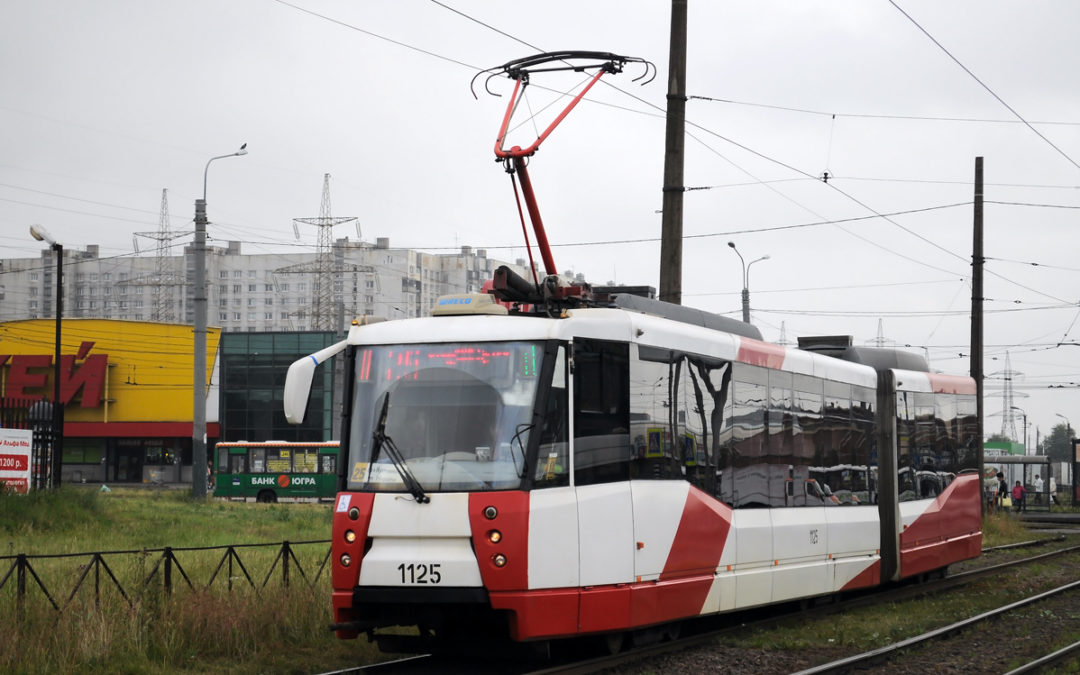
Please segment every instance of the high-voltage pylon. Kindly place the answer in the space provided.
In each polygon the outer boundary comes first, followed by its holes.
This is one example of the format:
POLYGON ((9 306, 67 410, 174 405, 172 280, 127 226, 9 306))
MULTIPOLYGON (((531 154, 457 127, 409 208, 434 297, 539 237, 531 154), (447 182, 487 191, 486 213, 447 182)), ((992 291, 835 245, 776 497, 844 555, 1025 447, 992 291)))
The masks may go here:
MULTIPOLYGON (((153 302, 152 321, 171 323, 176 321, 175 305, 173 288, 185 283, 185 279, 171 269, 170 245, 172 240, 183 236, 188 233, 173 233, 171 229, 167 195, 167 189, 163 189, 162 194, 158 230, 154 232, 136 232, 135 235, 153 239, 157 242, 155 271, 149 283, 144 279, 132 280, 153 287, 153 302)), ((137 239, 135 240, 135 248, 138 253, 137 239)))
MULTIPOLYGON (((335 265, 332 238, 332 230, 335 225, 356 221, 357 237, 361 235, 357 217, 332 217, 331 212, 331 204, 329 188, 330 173, 324 176, 324 183, 320 216, 316 218, 293 218, 294 232, 299 240, 298 223, 311 224, 319 227, 316 260, 312 263, 304 263, 288 266, 274 270, 273 274, 304 274, 313 276, 313 303, 311 307, 311 317, 310 330, 332 330, 338 313, 334 303, 335 281, 341 281, 345 266, 340 259, 335 265)), ((302 320, 308 314, 304 309, 298 314, 302 320)))
POLYGON ((867 343, 875 347, 882 348, 895 344, 895 341, 892 340, 885 337, 883 327, 883 320, 879 318, 876 337, 868 341, 867 343))
POLYGON ((1005 370, 999 373, 992 374, 1001 376, 1004 381, 1004 385, 1002 393, 1002 423, 1001 436, 1012 439, 1018 439, 1016 428, 1016 408, 1014 404, 1014 389, 1013 382, 1016 377, 1023 374, 1012 370, 1010 356, 1006 350, 1005 361, 1005 370))
POLYGON ((784 346, 791 346, 796 343, 794 343, 788 338, 786 328, 786 324, 783 320, 781 323, 780 333, 779 337, 778 344, 784 346))

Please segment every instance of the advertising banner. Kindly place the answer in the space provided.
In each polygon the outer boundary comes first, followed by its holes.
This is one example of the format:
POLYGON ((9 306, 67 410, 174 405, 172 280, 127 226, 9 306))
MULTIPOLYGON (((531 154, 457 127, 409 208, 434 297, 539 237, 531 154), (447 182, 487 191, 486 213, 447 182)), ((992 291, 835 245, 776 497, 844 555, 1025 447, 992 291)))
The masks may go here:
POLYGON ((20 494, 27 494, 30 486, 31 468, 31 453, 33 433, 31 430, 11 429, 0 428, 0 485, 5 489, 12 490, 20 494))

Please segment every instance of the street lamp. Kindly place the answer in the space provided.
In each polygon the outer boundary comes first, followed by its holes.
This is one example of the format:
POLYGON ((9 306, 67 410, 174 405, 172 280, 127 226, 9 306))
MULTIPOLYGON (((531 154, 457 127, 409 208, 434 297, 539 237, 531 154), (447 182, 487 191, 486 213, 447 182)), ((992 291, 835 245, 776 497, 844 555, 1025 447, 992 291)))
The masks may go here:
POLYGON ((49 470, 51 486, 58 487, 61 483, 63 440, 63 414, 60 395, 62 317, 63 305, 63 246, 53 238, 42 225, 31 225, 30 234, 35 240, 47 242, 55 253, 57 258, 56 283, 55 331, 52 415, 53 439, 49 470))
POLYGON ((1059 413, 1055 413, 1056 416, 1060 417, 1066 421, 1067 426, 1066 431, 1068 438, 1067 440, 1071 440, 1073 436, 1071 425, 1068 418, 1063 415, 1064 414, 1059 413))
POLYGON ((746 323, 750 323, 749 286, 748 281, 749 269, 754 263, 769 259, 770 255, 765 255, 752 261, 747 264, 733 241, 729 241, 728 246, 732 248, 738 256, 742 265, 742 279, 743 283, 742 294, 742 320, 746 323))
POLYGON ((206 282, 206 226, 208 222, 206 212, 207 177, 210 164, 219 159, 247 154, 245 142, 237 152, 210 158, 204 170, 203 197, 195 201, 194 280, 194 343, 192 465, 192 493, 194 497, 205 497, 207 490, 205 471, 207 466, 206 429, 206 387, 207 311, 206 282))

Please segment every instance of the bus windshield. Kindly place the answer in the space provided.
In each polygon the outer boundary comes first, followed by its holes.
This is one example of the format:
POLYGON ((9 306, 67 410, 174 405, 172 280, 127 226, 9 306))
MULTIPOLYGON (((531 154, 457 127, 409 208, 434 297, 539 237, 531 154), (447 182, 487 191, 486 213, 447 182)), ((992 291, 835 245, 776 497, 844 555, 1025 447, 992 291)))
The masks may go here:
POLYGON ((475 491, 517 489, 521 484, 544 351, 543 343, 533 342, 452 343, 366 346, 357 348, 350 418, 349 490, 415 492, 416 483, 422 492, 475 491))

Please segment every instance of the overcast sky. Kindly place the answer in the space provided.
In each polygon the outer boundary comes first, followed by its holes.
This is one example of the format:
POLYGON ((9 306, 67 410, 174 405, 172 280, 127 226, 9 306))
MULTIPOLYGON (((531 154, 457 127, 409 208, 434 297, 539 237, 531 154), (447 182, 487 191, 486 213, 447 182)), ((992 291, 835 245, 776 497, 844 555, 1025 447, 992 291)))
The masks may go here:
MULTIPOLYGON (((212 163, 206 193, 213 241, 240 240, 247 254, 314 249, 316 228, 303 225, 296 241, 292 218, 319 216, 324 173, 331 174, 332 216, 357 216, 362 238, 444 253, 469 244, 507 261, 526 256, 511 185, 492 151, 505 100, 468 86, 477 71, 544 50, 606 51, 647 59, 659 70, 656 80, 641 86, 636 65, 598 86, 531 159, 530 170, 559 269, 583 273, 589 281, 658 285, 670 3, 661 1, 543 2, 278 0, 35 0, 4 5, 0 30, 0 240, 9 257, 38 255, 27 226, 39 222, 69 249, 100 243, 102 256, 133 255, 133 233, 158 230, 162 189, 167 187, 171 229, 189 233, 206 161, 248 143, 249 155, 212 163)), ((685 201, 683 304, 739 317, 742 268, 728 241, 734 241, 747 262, 768 255, 749 269, 753 321, 769 340, 819 334, 851 334, 860 345, 878 338, 928 354, 934 370, 968 372, 974 157, 986 158, 986 389, 1001 390, 1010 354, 1016 405, 1027 412, 1031 442, 1064 419, 1080 426, 1080 339, 1076 224, 1080 215, 1080 50, 1076 45, 1080 3, 1057 1, 823 0, 689 0, 686 183, 685 201)), ((580 76, 535 76, 527 99, 541 129, 552 115, 554 94, 580 83, 580 76)), ((1001 431, 1002 398, 987 397, 987 433, 1001 431)), ((528 121, 516 133, 525 143, 535 127, 528 121)), ((143 255, 153 254, 154 239, 139 238, 143 255)), ((355 226, 344 225, 334 235, 357 238, 355 226)), ((501 77, 490 88, 505 95, 510 82, 501 77)))

